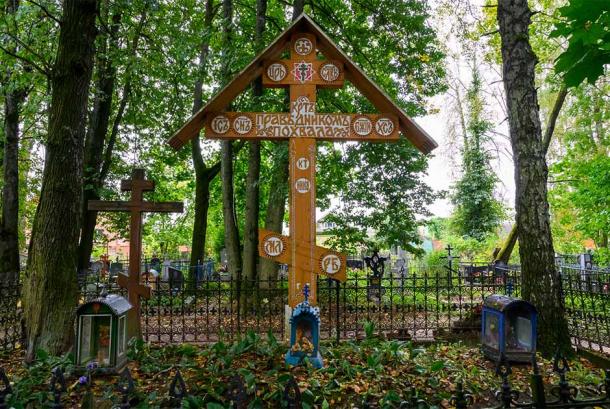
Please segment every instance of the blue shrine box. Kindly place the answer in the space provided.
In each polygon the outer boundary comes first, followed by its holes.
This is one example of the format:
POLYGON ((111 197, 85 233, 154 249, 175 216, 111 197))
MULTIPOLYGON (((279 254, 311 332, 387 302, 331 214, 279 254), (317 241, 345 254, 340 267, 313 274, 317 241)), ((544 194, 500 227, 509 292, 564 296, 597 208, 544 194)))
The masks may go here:
POLYGON ((536 335, 537 313, 536 309, 531 303, 511 297, 496 294, 486 298, 483 305, 482 316, 482 331, 481 336, 482 348, 484 355, 493 360, 498 361, 503 358, 510 362, 531 363, 536 351, 536 335))
POLYGON ((319 339, 320 323, 319 308, 310 305, 307 299, 295 306, 290 319, 291 336, 290 334, 290 348, 285 357, 286 364, 295 365, 299 365, 307 358, 315 368, 322 368, 323 362, 319 349, 319 339))

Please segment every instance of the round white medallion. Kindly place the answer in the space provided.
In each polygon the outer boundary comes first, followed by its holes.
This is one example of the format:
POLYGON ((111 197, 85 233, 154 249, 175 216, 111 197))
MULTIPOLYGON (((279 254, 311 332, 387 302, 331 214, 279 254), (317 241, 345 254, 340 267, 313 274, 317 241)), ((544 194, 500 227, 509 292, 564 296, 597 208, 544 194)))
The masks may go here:
POLYGON ((353 127, 354 132, 358 135, 362 136, 366 136, 370 134, 372 131, 372 123, 370 119, 366 117, 358 117, 353 123, 352 127, 353 127))
POLYGON ((303 56, 308 55, 312 52, 313 48, 313 44, 312 43, 309 39, 305 37, 301 37, 296 40, 294 44, 294 49, 296 53, 303 56))
POLYGON ((304 157, 301 157, 297 159, 296 163, 296 167, 300 170, 306 170, 309 168, 310 164, 310 160, 304 157))
POLYGON ((333 82, 337 80, 339 78, 340 72, 339 68, 335 65, 331 63, 328 63, 323 65, 320 69, 320 77, 324 80, 328 82, 333 82))
POLYGON ((273 81, 278 82, 282 80, 286 77, 287 73, 287 70, 284 64, 278 63, 272 63, 267 69, 267 76, 273 81))
POLYGON ((340 257, 335 254, 330 254, 324 255, 320 262, 320 265, 322 272, 331 275, 335 274, 340 271, 341 267, 341 261, 340 257))
POLYGON ((375 129, 378 134, 382 136, 387 136, 391 135, 394 131, 394 123, 391 119, 382 117, 377 120, 375 124, 375 129))
POLYGON ((226 116, 222 115, 217 115, 219 116, 214 117, 211 122, 211 128, 214 133, 219 134, 224 134, 229 131, 230 126, 230 122, 228 118, 226 116))
POLYGON ((243 135, 246 134, 251 131, 252 127, 253 126, 252 121, 248 116, 243 115, 236 117, 233 123, 233 127, 235 131, 239 134, 243 135))
POLYGON ((304 178, 300 178, 296 180, 295 185, 295 189, 300 193, 305 193, 309 192, 310 188, 310 182, 308 179, 304 178))
POLYGON ((263 249, 266 254, 272 257, 276 257, 280 255, 284 252, 284 244, 280 237, 274 236, 268 236, 264 241, 263 245, 263 249))

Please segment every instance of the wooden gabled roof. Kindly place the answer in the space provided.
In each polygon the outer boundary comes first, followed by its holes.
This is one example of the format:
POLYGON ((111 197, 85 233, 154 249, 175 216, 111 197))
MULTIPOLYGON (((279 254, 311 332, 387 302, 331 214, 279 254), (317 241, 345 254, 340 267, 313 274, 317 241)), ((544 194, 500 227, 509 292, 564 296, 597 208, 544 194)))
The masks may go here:
POLYGON ((253 81, 263 73, 263 65, 265 61, 279 58, 282 52, 288 47, 292 33, 297 32, 310 32, 317 36, 317 47, 327 58, 343 61, 345 69, 345 78, 351 82, 375 107, 379 112, 393 114, 398 117, 401 131, 409 141, 423 153, 427 154, 439 145, 420 127, 339 48, 308 15, 302 14, 245 68, 230 82, 213 97, 178 130, 169 140, 169 144, 176 150, 183 146, 192 139, 198 136, 200 131, 204 126, 206 113, 222 111, 253 81))

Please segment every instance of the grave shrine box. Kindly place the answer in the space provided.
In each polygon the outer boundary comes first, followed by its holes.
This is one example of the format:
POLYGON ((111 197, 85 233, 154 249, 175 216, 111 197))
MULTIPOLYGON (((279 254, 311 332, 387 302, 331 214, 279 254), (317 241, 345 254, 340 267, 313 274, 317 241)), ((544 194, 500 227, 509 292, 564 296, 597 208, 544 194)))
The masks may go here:
POLYGON ((133 308, 128 300, 121 296, 113 294, 109 294, 90 301, 80 306, 77 310, 77 340, 76 363, 77 368, 83 369, 89 364, 95 362, 99 371, 107 373, 118 373, 127 362, 127 345, 128 341, 127 322, 127 312, 133 308))
POLYGON ((286 363, 293 365, 298 365, 307 358, 315 368, 322 368, 323 362, 319 349, 319 339, 320 323, 319 308, 310 305, 307 299, 299 304, 293 309, 290 321, 290 348, 286 354, 285 359, 286 363))
POLYGON ((537 312, 533 305, 525 301, 508 296, 495 294, 490 296, 485 299, 482 312, 482 348, 484 355, 493 360, 498 361, 503 357, 510 362, 528 363, 532 361, 536 351, 536 334, 537 312))

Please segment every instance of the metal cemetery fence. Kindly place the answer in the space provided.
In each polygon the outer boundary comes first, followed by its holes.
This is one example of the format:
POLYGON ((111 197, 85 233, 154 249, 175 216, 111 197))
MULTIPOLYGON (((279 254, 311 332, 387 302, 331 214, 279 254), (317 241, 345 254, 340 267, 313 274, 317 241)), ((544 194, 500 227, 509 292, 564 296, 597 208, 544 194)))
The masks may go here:
MULTIPOLYGON (((553 370, 560 379, 556 385, 546 387, 536 361, 532 362, 533 371, 530 377, 530 391, 524 393, 512 388, 510 381, 511 369, 508 363, 500 362, 496 369, 496 374, 501 380, 501 384, 494 394, 496 403, 489 409, 506 409, 513 408, 538 409, 610 408, 610 370, 605 370, 605 379, 602 384, 584 388, 577 388, 567 381, 566 374, 569 370, 567 360, 558 356, 554 359, 553 370)), ((170 383, 157 388, 157 396, 166 398, 164 407, 201 407, 205 404, 216 403, 224 407, 243 409, 249 408, 254 396, 257 396, 257 382, 254 380, 254 390, 249 392, 243 377, 237 374, 230 378, 220 401, 206 393, 207 399, 194 391, 183 378, 178 368, 174 368, 170 383)), ((49 384, 49 393, 51 401, 46 404, 53 408, 66 408, 67 399, 92 400, 91 387, 95 377, 92 368, 88 368, 87 375, 79 377, 80 388, 68 393, 67 381, 62 367, 55 367, 51 373, 49 384)), ((113 408, 126 408, 140 407, 144 402, 137 392, 137 386, 127 367, 121 373, 115 382, 114 393, 104 393, 104 401, 114 403, 113 408)), ((306 400, 294 376, 290 374, 285 381, 276 380, 281 391, 281 402, 274 402, 277 406, 289 408, 320 407, 323 402, 310 393, 306 400)), ((406 384, 396 392, 398 399, 391 407, 406 409, 430 409, 440 407, 423 400, 419 391, 406 384)), ((448 403, 457 409, 465 409, 481 407, 459 380, 448 403)), ((0 409, 7 408, 13 389, 5 372, 0 366, 0 409)), ((352 403, 364 408, 377 407, 376 402, 370 402, 365 394, 355 398, 352 403)))
MULTIPOLYGON (((480 307, 484 298, 493 293, 510 293, 519 297, 521 281, 518 266, 496 266, 455 262, 450 270, 447 265, 425 266, 410 265, 398 271, 388 272, 377 283, 369 270, 349 269, 347 282, 340 283, 324 278, 318 278, 318 300, 322 320, 321 339, 350 339, 364 337, 366 321, 373 323, 376 330, 389 338, 400 339, 432 340, 467 331, 480 331, 480 307)), ((188 281, 188 265, 182 265, 177 273, 168 275, 166 280, 148 274, 145 279, 153 289, 151 300, 142 300, 142 327, 144 339, 154 344, 193 343, 208 343, 223 339, 232 340, 250 330, 263 335, 270 331, 281 338, 286 327, 284 307, 287 302, 288 284, 284 274, 273 280, 258 280, 254 282, 239 282, 223 274, 201 274, 199 280, 188 281)), ((561 267, 563 287, 569 323, 574 346, 610 355, 610 272, 561 267)), ((22 338, 19 285, 0 285, 0 349, 11 350, 22 338)), ((124 294, 123 290, 117 287, 115 276, 96 273, 80 276, 81 302, 97 297, 103 289, 124 294)))

